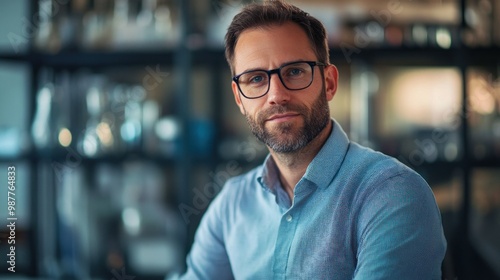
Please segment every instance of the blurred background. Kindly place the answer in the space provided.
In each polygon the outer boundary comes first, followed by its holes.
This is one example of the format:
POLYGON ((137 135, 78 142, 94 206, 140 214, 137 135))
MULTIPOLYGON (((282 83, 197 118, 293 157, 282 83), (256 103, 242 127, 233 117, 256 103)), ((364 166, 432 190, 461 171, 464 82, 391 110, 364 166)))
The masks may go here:
MULTIPOLYGON (((208 204, 228 178, 246 171, 262 162, 267 150, 250 135, 245 121, 234 104, 230 87, 231 75, 224 58, 223 39, 227 26, 240 7, 248 1, 228 0, 49 0, 0 1, 0 181, 3 188, 0 192, 0 222, 7 225, 7 167, 16 167, 16 275, 32 279, 133 279, 162 279, 167 275, 184 269, 184 262, 198 224, 208 204)), ((448 249, 443 265, 443 279, 500 279, 500 2, 496 0, 391 0, 362 1, 290 1, 320 19, 328 30, 332 62, 340 69, 339 91, 330 105, 333 117, 337 119, 353 140, 393 156, 417 171, 429 182, 441 211, 448 249)), ((7 263, 9 228, 0 225, 0 279, 13 279, 7 263)))

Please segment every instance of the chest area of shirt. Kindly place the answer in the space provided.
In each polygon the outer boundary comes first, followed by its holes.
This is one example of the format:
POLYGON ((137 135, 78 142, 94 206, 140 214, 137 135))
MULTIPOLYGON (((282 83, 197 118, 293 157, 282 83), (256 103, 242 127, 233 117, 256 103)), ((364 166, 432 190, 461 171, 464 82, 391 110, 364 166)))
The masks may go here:
POLYGON ((354 255, 352 243, 352 230, 349 225, 349 208, 330 201, 321 193, 312 193, 307 197, 295 200, 291 208, 287 209, 280 208, 272 199, 265 202, 257 201, 253 204, 247 204, 245 208, 238 211, 229 229, 226 242, 227 251, 235 274, 241 273, 242 278, 271 276, 275 279, 292 275, 303 277, 323 277, 332 273, 339 273, 345 269, 347 274, 354 265, 354 255))

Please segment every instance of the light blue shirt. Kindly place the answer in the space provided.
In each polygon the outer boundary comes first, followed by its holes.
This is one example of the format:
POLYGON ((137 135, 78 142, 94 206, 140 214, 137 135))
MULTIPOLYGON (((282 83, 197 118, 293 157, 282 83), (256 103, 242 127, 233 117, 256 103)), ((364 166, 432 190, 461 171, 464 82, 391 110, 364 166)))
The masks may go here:
POLYGON ((295 186, 293 203, 280 185, 277 168, 272 157, 268 156, 264 164, 245 174, 228 180, 223 189, 211 204, 204 216, 197 231, 194 244, 187 258, 188 269, 182 279, 390 279, 441 279, 441 264, 445 254, 446 244, 442 228, 440 213, 431 190, 425 181, 419 175, 396 160, 350 141, 339 125, 333 120, 333 130, 323 147, 308 167, 305 174, 295 186))

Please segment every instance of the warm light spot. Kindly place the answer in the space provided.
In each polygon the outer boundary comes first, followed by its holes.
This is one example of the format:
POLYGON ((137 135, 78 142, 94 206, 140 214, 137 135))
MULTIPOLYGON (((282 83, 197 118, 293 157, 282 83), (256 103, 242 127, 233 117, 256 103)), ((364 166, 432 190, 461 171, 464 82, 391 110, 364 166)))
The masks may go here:
POLYGON ((492 114, 495 109, 495 99, 492 87, 488 83, 484 78, 480 77, 474 77, 470 82, 470 104, 473 110, 478 113, 485 115, 492 114))
POLYGON ((59 133, 58 138, 60 144, 64 147, 69 147, 72 141, 72 135, 70 131, 66 128, 62 128, 59 133))
POLYGON ((391 102, 398 120, 395 122, 407 122, 423 126, 438 127, 447 127, 452 126, 459 109, 461 93, 460 75, 455 69, 437 68, 429 68, 418 70, 401 70, 394 80, 390 91, 392 99, 391 102))
POLYGON ((111 129, 108 123, 104 122, 100 122, 102 123, 99 123, 96 129, 96 133, 99 139, 104 146, 109 147, 109 146, 113 145, 113 137, 111 129))

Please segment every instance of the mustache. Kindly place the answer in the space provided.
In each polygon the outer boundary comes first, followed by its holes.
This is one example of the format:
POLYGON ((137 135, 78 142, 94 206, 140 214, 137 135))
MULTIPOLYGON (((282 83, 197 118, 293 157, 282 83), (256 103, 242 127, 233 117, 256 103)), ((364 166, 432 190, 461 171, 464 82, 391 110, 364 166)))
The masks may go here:
POLYGON ((257 118, 257 122, 262 125, 267 119, 276 114, 283 114, 289 112, 293 112, 298 113, 304 115, 304 112, 307 111, 303 106, 293 104, 289 104, 285 105, 276 105, 268 109, 264 110, 260 112, 257 118))

